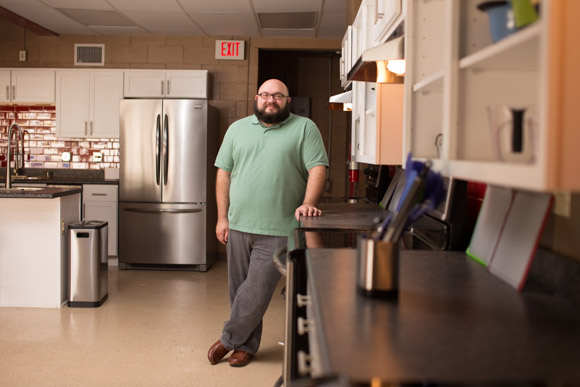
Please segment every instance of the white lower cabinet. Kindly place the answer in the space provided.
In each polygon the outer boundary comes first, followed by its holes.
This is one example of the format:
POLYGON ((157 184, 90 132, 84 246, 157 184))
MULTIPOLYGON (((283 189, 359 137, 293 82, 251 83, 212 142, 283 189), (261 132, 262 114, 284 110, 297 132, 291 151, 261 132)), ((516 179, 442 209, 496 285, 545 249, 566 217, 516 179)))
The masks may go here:
POLYGON ((83 187, 83 220, 96 220, 108 222, 108 256, 117 256, 118 237, 117 236, 118 222, 117 218, 118 210, 118 186, 105 184, 85 184, 83 187))
POLYGON ((66 304, 68 297, 68 225, 78 222, 80 217, 80 193, 50 199, 24 198, 1 198, 0 203, 0 234, 1 238, 0 257, 0 307, 60 308, 66 304))

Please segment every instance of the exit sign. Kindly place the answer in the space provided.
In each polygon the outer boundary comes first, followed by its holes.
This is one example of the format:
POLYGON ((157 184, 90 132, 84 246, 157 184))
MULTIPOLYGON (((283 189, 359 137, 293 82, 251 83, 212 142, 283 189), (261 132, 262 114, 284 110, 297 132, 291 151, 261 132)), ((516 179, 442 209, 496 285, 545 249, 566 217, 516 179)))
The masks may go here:
POLYGON ((216 59, 239 60, 244 60, 244 53, 245 51, 244 40, 216 40, 216 59))

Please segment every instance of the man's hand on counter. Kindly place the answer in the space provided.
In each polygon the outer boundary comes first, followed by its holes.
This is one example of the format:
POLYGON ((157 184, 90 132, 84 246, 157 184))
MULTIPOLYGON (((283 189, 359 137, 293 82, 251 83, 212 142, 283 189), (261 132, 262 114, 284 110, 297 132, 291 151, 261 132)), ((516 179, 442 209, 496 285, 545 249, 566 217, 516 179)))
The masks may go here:
POLYGON ((313 205, 307 204, 303 204, 295 210, 295 217, 298 222, 300 220, 300 216, 320 216, 322 215, 322 211, 315 206, 313 205))

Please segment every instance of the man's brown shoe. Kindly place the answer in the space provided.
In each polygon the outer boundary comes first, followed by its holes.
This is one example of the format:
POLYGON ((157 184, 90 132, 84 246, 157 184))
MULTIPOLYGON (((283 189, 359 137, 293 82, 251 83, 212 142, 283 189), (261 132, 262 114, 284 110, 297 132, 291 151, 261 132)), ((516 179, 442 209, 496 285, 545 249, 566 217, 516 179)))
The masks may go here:
POLYGON ((248 352, 241 350, 235 350, 232 354, 229 359, 229 362, 230 366, 235 367, 242 367, 247 365, 250 361, 253 356, 253 355, 248 352))
POLYGON ((211 346, 208 352, 208 358, 209 362, 213 365, 217 364, 230 350, 226 349, 222 344, 220 340, 219 340, 211 346))

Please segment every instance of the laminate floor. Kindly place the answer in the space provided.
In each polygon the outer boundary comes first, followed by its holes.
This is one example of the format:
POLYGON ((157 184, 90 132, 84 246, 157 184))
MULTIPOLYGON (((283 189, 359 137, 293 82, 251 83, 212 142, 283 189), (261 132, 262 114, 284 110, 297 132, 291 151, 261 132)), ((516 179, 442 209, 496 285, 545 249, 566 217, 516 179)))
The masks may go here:
POLYGON ((208 348, 219 338, 223 324, 229 317, 226 262, 218 260, 208 272, 132 270, 120 270, 115 266, 109 266, 109 299, 99 308, 64 308, 58 309, 26 308, 0 308, 0 386, 273 386, 282 372, 283 348, 277 343, 284 340, 284 301, 280 296, 283 280, 279 284, 265 317, 262 344, 258 354, 248 366, 240 368, 230 367, 226 359, 214 366, 210 365, 206 356, 208 348))

